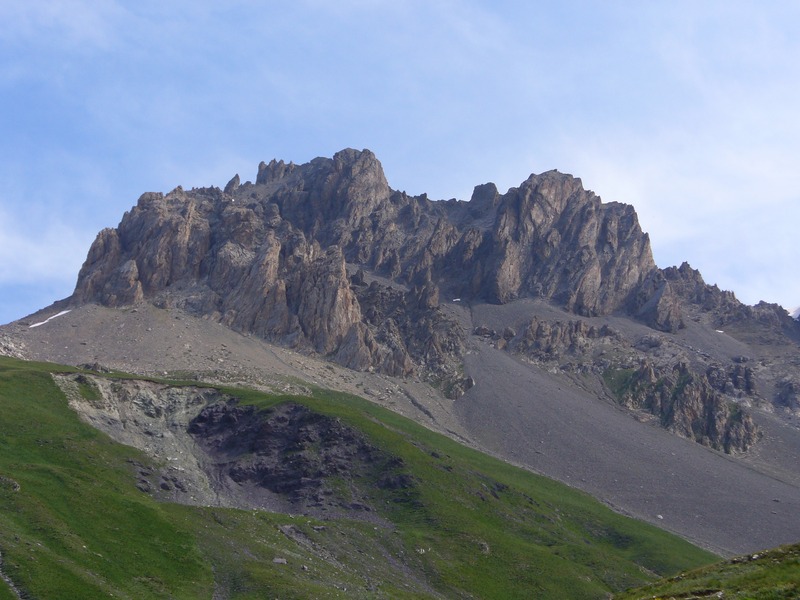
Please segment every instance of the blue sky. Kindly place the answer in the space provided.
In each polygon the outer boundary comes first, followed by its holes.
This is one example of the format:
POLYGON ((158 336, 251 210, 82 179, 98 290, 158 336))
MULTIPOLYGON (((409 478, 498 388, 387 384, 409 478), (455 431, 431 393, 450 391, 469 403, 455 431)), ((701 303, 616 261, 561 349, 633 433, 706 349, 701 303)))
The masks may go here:
POLYGON ((790 308, 800 304, 800 279, 796 275, 796 234, 800 213, 800 7, 796 1, 614 1, 348 0, 240 1, 4 0, 0 12, 0 324, 16 319, 69 295, 92 240, 101 228, 115 226, 142 192, 225 184, 235 172, 252 181, 260 161, 274 158, 303 162, 350 147, 374 150, 393 188, 437 198, 469 198, 474 185, 493 180, 502 191, 553 167, 577 176, 604 200, 632 203, 650 236, 656 262, 663 267, 687 261, 706 277, 751 304, 763 299, 790 308))

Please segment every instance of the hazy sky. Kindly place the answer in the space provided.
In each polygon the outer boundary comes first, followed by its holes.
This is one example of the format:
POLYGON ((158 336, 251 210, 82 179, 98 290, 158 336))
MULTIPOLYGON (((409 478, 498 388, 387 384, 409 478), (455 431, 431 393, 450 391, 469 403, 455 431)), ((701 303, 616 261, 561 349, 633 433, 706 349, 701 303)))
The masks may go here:
POLYGON ((632 203, 650 236, 656 262, 663 267, 687 261, 706 277, 751 304, 763 299, 789 308, 800 304, 795 235, 800 219, 800 1, 648 1, 349 0, 323 1, 3 0, 0 4, 0 324, 16 319, 69 295, 92 240, 101 228, 115 226, 142 192, 225 184, 235 174, 254 181, 259 161, 274 158, 303 162, 350 147, 375 151, 393 188, 437 198, 468 199, 475 185, 493 180, 502 191, 552 167, 575 175, 604 200, 632 203))

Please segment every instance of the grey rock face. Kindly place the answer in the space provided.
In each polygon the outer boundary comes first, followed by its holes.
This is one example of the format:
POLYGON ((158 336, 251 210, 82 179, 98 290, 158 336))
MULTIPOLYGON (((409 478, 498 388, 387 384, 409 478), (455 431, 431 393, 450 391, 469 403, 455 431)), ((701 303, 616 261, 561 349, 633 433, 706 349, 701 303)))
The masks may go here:
POLYGON ((534 318, 519 337, 512 336, 510 343, 513 351, 534 357, 539 360, 556 360, 562 355, 585 355, 595 346, 598 340, 611 339, 620 342, 622 337, 608 326, 597 327, 588 325, 582 320, 566 322, 549 322, 534 318))
POLYGON ((8 356, 23 359, 25 358, 25 351, 21 344, 11 339, 6 335, 0 334, 0 356, 8 356))
POLYGON ((620 401, 631 408, 643 408, 655 415, 664 427, 707 446, 730 453, 745 451, 758 441, 759 433, 750 416, 745 413, 739 405, 725 401, 718 391, 714 389, 712 382, 717 374, 710 372, 705 376, 696 374, 684 363, 678 363, 671 369, 657 369, 645 362, 627 378, 620 390, 620 401))
POLYGON ((224 189, 224 193, 227 194, 232 195, 238 188, 240 184, 240 179, 237 173, 226 185, 224 189))
POLYGON ((215 403, 204 408, 190 423, 187 431, 207 456, 206 469, 222 489, 235 488, 239 493, 238 505, 257 506, 269 498, 268 505, 280 504, 288 512, 329 516, 333 514, 344 514, 351 518, 359 518, 358 514, 375 510, 363 501, 368 492, 362 481, 376 480, 379 489, 399 489, 392 484, 401 481, 403 489, 413 487, 413 478, 402 472, 403 460, 388 455, 369 443, 360 433, 335 419, 315 413, 298 404, 284 404, 260 413, 252 407, 241 407, 233 403, 215 403), (346 486, 333 484, 334 477, 346 481, 346 486))
MULTIPOLYGON (((300 165, 275 160, 260 164, 255 184, 234 178, 224 187, 143 194, 117 228, 100 232, 80 272, 72 303, 94 302, 113 307, 148 301, 160 306, 179 307, 271 341, 324 356, 350 368, 404 376, 416 374, 441 382, 456 395, 464 386, 459 370, 468 332, 440 307, 440 298, 459 298, 466 302, 506 303, 520 297, 542 298, 583 317, 625 313, 660 331, 675 332, 702 311, 720 324, 754 319, 785 332, 798 326, 783 319, 777 306, 743 307, 731 293, 707 285, 689 265, 661 270, 654 265, 647 234, 642 232, 632 206, 603 202, 573 177, 554 171, 532 176, 502 195, 492 183, 477 186, 469 203, 453 200, 436 202, 390 189, 378 160, 370 151, 347 150, 300 165)), ((542 352, 543 330, 533 345, 530 330, 526 341, 504 336, 501 345, 524 346, 522 351, 542 352)), ((579 331, 568 334, 589 339, 597 332, 579 331)))
POLYGON ((179 187, 166 195, 145 193, 116 229, 103 230, 93 245, 79 277, 73 300, 119 306, 166 296, 164 303, 182 305, 211 315, 239 329, 270 338, 293 338, 299 345, 306 342, 321 354, 336 353, 346 337, 351 349, 338 353, 350 363, 365 364, 375 357, 365 332, 359 302, 351 289, 344 267, 347 262, 427 291, 415 311, 436 310, 438 290, 467 298, 503 302, 529 294, 549 298, 580 314, 603 314, 623 307, 654 267, 647 236, 641 232, 633 208, 619 204, 604 204, 573 177, 553 171, 530 178, 501 196, 492 184, 476 187, 472 202, 435 202, 390 190, 379 161, 368 151, 344 150, 330 159, 320 158, 301 166, 274 161, 260 164, 256 184, 240 185, 237 175, 222 192, 216 188, 185 191, 179 187), (191 299, 185 294, 188 287, 196 288, 191 299))
POLYGON ((655 269, 647 235, 641 232, 633 207, 616 203, 603 204, 594 194, 583 189, 580 180, 554 171, 532 176, 517 189, 513 189, 499 199, 491 239, 492 250, 485 270, 484 294, 491 300, 502 302, 521 296, 538 296, 552 299, 569 310, 584 315, 606 314, 623 307, 648 274, 655 269))
POLYGON ((72 302, 95 302, 116 308, 147 300, 159 306, 177 307, 218 320, 234 329, 326 356, 354 369, 377 370, 394 375, 420 373, 446 379, 455 369, 462 346, 460 329, 444 317, 438 306, 438 288, 428 284, 408 296, 384 285, 359 289, 352 284, 345 265, 369 250, 394 261, 406 240, 384 235, 384 229, 392 230, 391 194, 379 163, 370 152, 347 151, 297 167, 274 161, 260 166, 257 183, 240 185, 235 176, 222 192, 216 188, 185 191, 180 187, 167 194, 144 194, 116 228, 100 232, 80 273, 72 302), (372 312, 364 316, 361 302, 372 312))

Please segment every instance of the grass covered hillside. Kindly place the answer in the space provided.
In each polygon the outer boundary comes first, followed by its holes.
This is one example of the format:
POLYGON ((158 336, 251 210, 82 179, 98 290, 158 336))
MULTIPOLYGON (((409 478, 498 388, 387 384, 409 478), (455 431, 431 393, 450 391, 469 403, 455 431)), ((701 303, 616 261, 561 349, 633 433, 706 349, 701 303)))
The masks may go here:
POLYGON ((616 600, 643 600, 677 598, 687 599, 698 598, 723 598, 727 600, 797 600, 800 596, 800 544, 794 544, 735 558, 725 562, 683 573, 663 581, 614 596, 616 600))
MULTIPOLYGON (((0 358, 0 550, 2 554, 0 598, 251 598, 598 598, 714 561, 716 557, 654 527, 616 514, 586 495, 481 454, 356 397, 318 389, 309 397, 269 395, 249 390, 221 390, 236 399, 235 420, 220 407, 210 407, 191 427, 207 436, 200 441, 226 457, 237 456, 233 477, 256 498, 263 487, 275 498, 314 486, 315 493, 302 500, 332 509, 329 517, 220 506, 197 506, 159 501, 141 483, 140 474, 165 468, 163 462, 118 442, 79 420, 50 374, 75 371, 65 367, 0 358), (281 463, 263 467, 271 432, 280 423, 301 433, 309 423, 324 423, 327 431, 348 439, 347 450, 331 456, 325 436, 303 435, 278 453, 281 463), (315 472, 293 480, 294 465, 315 472), (224 424, 232 422, 238 434, 226 437, 224 424)), ((81 394, 87 402, 100 402, 91 381, 82 379, 81 394)))

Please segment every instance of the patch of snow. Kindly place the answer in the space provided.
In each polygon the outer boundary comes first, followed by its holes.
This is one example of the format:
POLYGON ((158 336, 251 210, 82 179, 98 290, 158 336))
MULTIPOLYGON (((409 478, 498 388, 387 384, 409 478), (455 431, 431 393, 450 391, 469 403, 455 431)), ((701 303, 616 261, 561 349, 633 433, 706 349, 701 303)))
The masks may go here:
POLYGON ((57 317, 61 316, 70 312, 70 310, 64 310, 48 318, 44 321, 33 324, 29 326, 29 328, 33 328, 38 327, 45 324, 51 320, 57 317))
POLYGON ((461 298, 455 298, 454 297, 453 302, 460 302, 461 300, 461 298))
POLYGON ((797 320, 800 320, 800 306, 798 306, 790 312, 791 317, 797 320))
POLYGON ((716 332, 718 333, 722 333, 721 334, 725 332, 722 330, 718 330, 717 328, 716 332))

